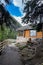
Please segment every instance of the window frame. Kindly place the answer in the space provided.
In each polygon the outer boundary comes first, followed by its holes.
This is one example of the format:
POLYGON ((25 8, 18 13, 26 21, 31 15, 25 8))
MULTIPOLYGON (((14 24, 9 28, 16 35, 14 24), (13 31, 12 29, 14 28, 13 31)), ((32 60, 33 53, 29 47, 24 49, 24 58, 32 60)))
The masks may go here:
POLYGON ((30 30, 30 36, 33 37, 37 36, 37 31, 35 30, 30 30), (32 33, 33 31, 33 35, 32 33))

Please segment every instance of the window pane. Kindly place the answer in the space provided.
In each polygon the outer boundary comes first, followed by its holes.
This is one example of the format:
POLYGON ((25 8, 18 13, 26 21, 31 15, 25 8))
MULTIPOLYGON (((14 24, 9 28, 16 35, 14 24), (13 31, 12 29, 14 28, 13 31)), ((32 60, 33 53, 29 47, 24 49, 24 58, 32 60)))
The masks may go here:
POLYGON ((30 36, 36 36, 36 30, 30 30, 30 36))

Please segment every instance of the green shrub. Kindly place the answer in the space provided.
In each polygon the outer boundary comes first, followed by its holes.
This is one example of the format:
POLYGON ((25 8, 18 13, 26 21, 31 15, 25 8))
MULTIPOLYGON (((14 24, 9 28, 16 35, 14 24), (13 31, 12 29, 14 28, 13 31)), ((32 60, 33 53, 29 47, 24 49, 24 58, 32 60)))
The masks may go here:
POLYGON ((17 32, 13 30, 12 31, 8 28, 5 27, 3 31, 0 29, 0 41, 2 41, 9 38, 12 39, 16 39, 17 35, 17 32))

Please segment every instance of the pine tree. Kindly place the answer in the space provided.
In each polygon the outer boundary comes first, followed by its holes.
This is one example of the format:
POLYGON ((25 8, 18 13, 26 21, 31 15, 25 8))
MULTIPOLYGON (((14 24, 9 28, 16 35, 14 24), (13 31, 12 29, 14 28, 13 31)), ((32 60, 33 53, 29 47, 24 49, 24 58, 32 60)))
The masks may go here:
MULTIPOLYGON (((1 29, 4 30, 3 24, 4 24, 11 29, 16 29, 18 27, 16 19, 12 17, 6 9, 5 10, 4 3, 1 3, 0 6, 0 21, 1 29)), ((10 2, 10 0, 4 0, 5 2, 5 3, 9 4, 10 2)))
POLYGON ((42 30, 40 31, 42 31, 42 41, 43 39, 43 4, 42 0, 28 0, 25 4, 24 8, 24 12, 27 14, 22 18, 22 22, 27 23, 29 23, 29 20, 32 24, 35 23, 35 26, 38 31, 42 30))

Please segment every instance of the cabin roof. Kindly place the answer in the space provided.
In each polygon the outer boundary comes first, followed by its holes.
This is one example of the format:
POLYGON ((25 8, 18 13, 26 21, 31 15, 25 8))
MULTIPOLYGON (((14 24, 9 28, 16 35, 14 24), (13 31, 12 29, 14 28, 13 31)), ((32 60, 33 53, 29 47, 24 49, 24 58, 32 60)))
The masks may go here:
POLYGON ((17 31, 28 30, 29 28, 29 30, 33 29, 32 26, 28 26, 30 25, 27 26, 23 26, 17 29, 17 31))

